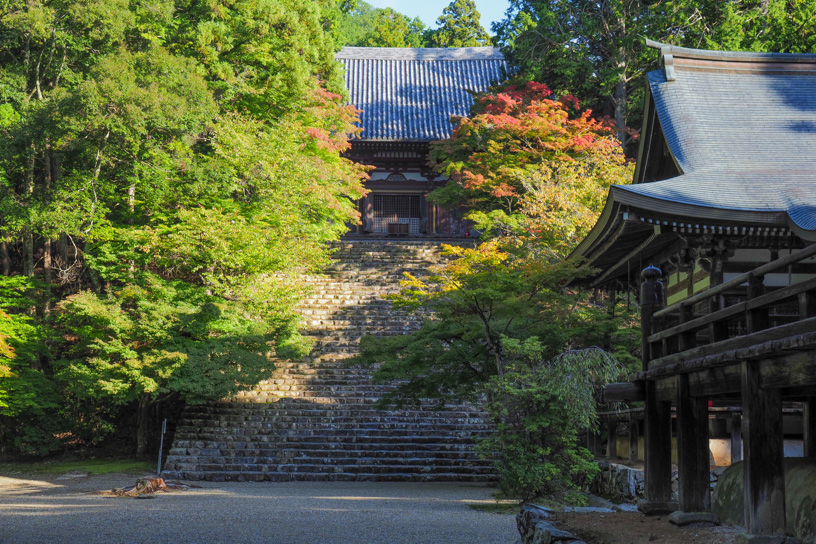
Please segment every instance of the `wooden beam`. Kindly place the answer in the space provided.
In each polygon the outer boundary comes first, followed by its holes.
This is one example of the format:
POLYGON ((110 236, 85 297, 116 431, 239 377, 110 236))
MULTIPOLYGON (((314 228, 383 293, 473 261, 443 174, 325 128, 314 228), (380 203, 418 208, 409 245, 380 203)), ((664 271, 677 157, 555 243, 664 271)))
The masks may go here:
POLYGON ((646 386, 645 415, 645 501, 656 503, 670 503, 672 498, 671 479, 671 403, 657 400, 655 384, 649 382, 646 386))
POLYGON ((759 365, 750 361, 744 361, 741 365, 742 397, 743 406, 744 472, 744 504, 746 528, 749 534, 785 534, 786 528, 785 505, 785 484, 783 464, 782 406, 779 391, 774 389, 761 389, 759 365))
POLYGON ((730 393, 741 393, 740 368, 738 364, 733 365, 704 370, 689 374, 691 393, 694 396, 701 396, 709 398, 730 393))
POLYGON ((710 457, 708 439, 708 406, 707 399, 700 397, 691 397, 688 374, 677 377, 677 440, 678 462, 678 492, 680 509, 685 512, 703 512, 710 510, 710 457))
MULTIPOLYGON (((755 361, 759 368, 761 388, 780 389, 786 398, 799 397, 808 397, 812 395, 812 389, 816 384, 816 350, 787 354, 773 359, 769 358, 755 361)), ((741 392, 741 362, 709 368, 705 368, 685 373, 689 375, 691 396, 713 397, 741 392)), ((658 400, 672 400, 677 375, 663 376, 656 379, 658 400)))
POLYGON ((645 397, 644 387, 642 382, 618 382, 605 385, 602 391, 602 402, 606 403, 617 402, 631 402, 642 401, 645 397))
MULTIPOLYGON (((794 253, 792 253, 782 258, 764 265, 750 272, 738 276, 726 282, 702 292, 682 301, 683 304, 693 305, 715 295, 723 293, 729 290, 740 286, 744 283, 749 281, 751 277, 760 277, 766 274, 785 267, 790 264, 798 262, 816 254, 816 244, 814 244, 794 253)), ((677 311, 678 304, 674 304, 655 313, 657 318, 677 311)))
POLYGON ((811 386, 816 385, 816 349, 789 354, 771 359, 764 359, 759 361, 761 388, 778 388, 800 386, 811 386))
MULTIPOLYGON (((749 310, 755 310, 764 306, 776 303, 783 299, 791 297, 804 297, 806 301, 813 298, 811 291, 816 289, 816 277, 781 289, 766 293, 750 300, 734 304, 694 319, 687 319, 679 324, 649 336, 649 342, 655 342, 671 336, 675 336, 687 332, 700 329, 708 325, 737 317, 749 310)), ((816 312, 801 316, 803 318, 816 316, 816 312)), ((693 306, 680 303, 682 310, 693 306)))
POLYGON ((676 394, 676 376, 671 376, 671 377, 658 380, 655 382, 655 395, 657 400, 671 403, 675 400, 676 394))
POLYGON ((759 331, 755 333, 736 337, 691 349, 685 352, 673 354, 650 361, 649 366, 651 370, 679 363, 683 363, 737 349, 747 348, 776 340, 783 340, 790 337, 812 333, 816 328, 816 317, 803 320, 759 331))

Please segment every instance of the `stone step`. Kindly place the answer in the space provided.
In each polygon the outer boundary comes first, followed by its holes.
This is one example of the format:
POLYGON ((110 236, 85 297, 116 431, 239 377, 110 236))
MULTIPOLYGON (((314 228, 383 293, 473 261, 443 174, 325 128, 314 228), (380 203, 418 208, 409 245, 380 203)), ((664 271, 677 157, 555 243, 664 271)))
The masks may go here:
POLYGON ((482 411, 470 405, 446 405, 440 412, 434 402, 398 410, 382 410, 375 402, 394 389, 394 384, 371 384, 372 369, 349 366, 346 359, 357 354, 361 337, 370 334, 381 336, 403 334, 419 327, 425 316, 394 308, 387 296, 398 292, 406 271, 421 277, 443 260, 440 242, 373 240, 339 242, 333 263, 324 274, 308 274, 296 279, 312 291, 304 300, 299 311, 303 319, 303 333, 316 341, 312 353, 300 361, 273 361, 277 369, 272 378, 219 403, 188 407, 176 430, 175 439, 167 463, 166 475, 194 479, 270 481, 314 480, 489 481, 494 476, 491 462, 480 459, 474 450, 474 439, 489 435, 491 428, 482 411))
POLYGON ((377 473, 349 473, 345 472, 325 473, 285 472, 229 472, 220 470, 211 472, 195 471, 175 471, 169 470, 163 473, 164 478, 173 478, 189 480, 204 480, 217 482, 234 481, 277 482, 300 481, 361 481, 420 482, 441 481, 458 482, 491 482, 496 479, 491 475, 481 474, 441 473, 414 473, 416 472, 387 474, 377 473))
POLYGON ((420 420, 429 422, 454 420, 464 423, 470 423, 481 420, 485 417, 484 413, 474 410, 449 410, 445 411, 408 409, 397 412, 385 412, 381 410, 357 407, 334 408, 330 410, 316 407, 295 407, 282 400, 279 404, 284 406, 258 408, 251 405, 235 403, 236 404, 221 405, 215 410, 210 407, 195 407, 199 410, 187 410, 187 421, 212 420, 214 414, 228 421, 234 418, 238 420, 270 420, 281 417, 296 417, 310 420, 319 419, 326 421, 341 421, 351 419, 361 421, 367 424, 371 422, 386 422, 413 421, 420 420))

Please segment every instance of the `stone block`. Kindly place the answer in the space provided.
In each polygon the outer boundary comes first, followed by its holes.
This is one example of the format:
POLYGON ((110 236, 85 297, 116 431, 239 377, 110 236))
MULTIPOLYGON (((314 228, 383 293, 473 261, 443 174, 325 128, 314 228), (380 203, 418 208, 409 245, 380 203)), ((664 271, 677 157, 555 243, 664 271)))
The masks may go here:
POLYGON ((711 512, 689 512, 675 511, 670 514, 668 518, 670 523, 681 527, 690 525, 699 526, 704 526, 719 525, 719 519, 717 515, 711 512))
POLYGON ((637 505, 639 511, 648 516, 653 515, 666 515, 678 510, 679 506, 677 502, 668 502, 648 501, 643 499, 638 501, 637 505))

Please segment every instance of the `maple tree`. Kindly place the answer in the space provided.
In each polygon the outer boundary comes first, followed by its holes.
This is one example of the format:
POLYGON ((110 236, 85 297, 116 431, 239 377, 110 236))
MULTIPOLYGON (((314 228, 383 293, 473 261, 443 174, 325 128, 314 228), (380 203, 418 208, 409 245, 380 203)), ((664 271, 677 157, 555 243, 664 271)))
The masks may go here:
POLYGON ((578 102, 571 94, 556 99, 546 85, 529 81, 523 88, 512 86, 476 99, 471 117, 459 119, 450 140, 435 143, 432 148, 432 160, 438 161, 438 170, 450 178, 447 185, 433 192, 430 199, 445 207, 463 206, 471 210, 469 218, 476 221, 480 228, 507 234, 511 232, 521 233, 538 240, 539 244, 564 254, 592 227, 603 205, 610 185, 630 183, 633 167, 625 158, 610 121, 594 119, 589 110, 580 110, 578 102))

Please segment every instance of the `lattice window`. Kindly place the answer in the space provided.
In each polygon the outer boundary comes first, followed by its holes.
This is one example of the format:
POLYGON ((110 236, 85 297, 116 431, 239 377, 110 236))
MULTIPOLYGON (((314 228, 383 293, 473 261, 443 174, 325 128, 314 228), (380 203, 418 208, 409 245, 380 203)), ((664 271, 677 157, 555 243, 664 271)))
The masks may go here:
POLYGON ((373 232, 378 233, 401 234, 419 234, 421 230, 421 204, 419 195, 375 195, 373 197, 373 232))

